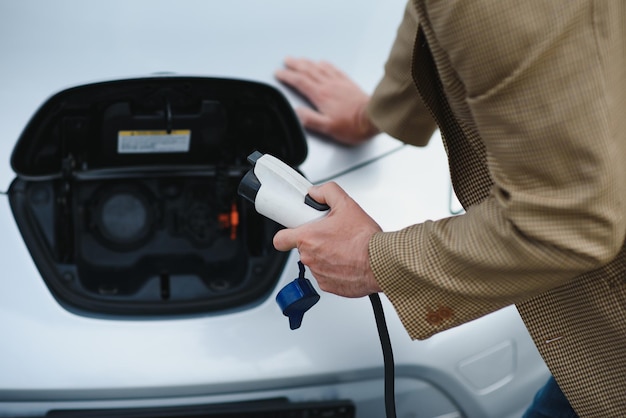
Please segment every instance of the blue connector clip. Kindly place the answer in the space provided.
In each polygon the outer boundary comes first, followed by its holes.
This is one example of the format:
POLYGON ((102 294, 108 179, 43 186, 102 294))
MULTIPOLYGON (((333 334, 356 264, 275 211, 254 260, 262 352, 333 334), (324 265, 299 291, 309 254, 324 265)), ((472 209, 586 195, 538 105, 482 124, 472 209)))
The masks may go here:
POLYGON ((290 329, 293 330, 300 327, 303 319, 304 313, 307 311, 319 301, 320 297, 309 280, 304 277, 305 267, 299 260, 298 264, 300 272, 299 277, 287 285, 283 287, 276 297, 276 301, 282 310, 283 314, 289 318, 290 329))

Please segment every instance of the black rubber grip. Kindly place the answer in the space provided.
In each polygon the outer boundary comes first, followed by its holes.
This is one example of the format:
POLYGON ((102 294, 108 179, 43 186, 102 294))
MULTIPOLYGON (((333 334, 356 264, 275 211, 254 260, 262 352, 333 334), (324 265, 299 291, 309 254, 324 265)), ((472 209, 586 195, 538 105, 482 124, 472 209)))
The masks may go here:
POLYGON ((307 194, 304 201, 307 205, 319 211, 325 211, 330 209, 330 207, 326 204, 320 203, 315 200, 308 194, 307 194))

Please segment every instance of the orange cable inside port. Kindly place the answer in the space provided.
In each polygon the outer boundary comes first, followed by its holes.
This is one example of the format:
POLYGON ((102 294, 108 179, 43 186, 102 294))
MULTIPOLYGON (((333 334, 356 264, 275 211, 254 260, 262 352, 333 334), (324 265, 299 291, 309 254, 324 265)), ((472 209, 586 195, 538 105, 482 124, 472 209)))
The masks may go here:
POLYGON ((231 240, 235 240, 237 237, 237 228, 239 224, 239 215, 236 203, 231 204, 230 218, 230 222, 231 234, 230 236, 231 240))

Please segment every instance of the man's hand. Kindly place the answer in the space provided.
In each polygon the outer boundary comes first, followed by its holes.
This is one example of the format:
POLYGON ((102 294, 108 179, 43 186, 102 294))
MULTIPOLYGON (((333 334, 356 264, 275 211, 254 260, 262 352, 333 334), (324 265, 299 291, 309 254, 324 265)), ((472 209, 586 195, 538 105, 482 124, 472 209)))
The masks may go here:
POLYGON ((296 112, 304 127, 333 138, 345 144, 354 145, 362 142, 376 135, 379 131, 370 119, 366 112, 366 107, 370 97, 345 74, 328 62, 315 62, 305 59, 286 58, 285 63, 285 68, 276 71, 275 75, 278 80, 293 88, 305 97, 314 105, 315 109, 304 107, 297 108, 296 112))
POLYGON ((346 297, 360 297, 381 291, 370 267, 368 251, 369 240, 374 233, 381 231, 379 225, 352 199, 334 182, 310 188, 309 194, 320 203, 326 203, 331 207, 331 211, 325 218, 297 228, 280 230, 274 237, 274 246, 281 251, 286 251, 294 248, 298 249, 302 263, 308 266, 322 290, 346 297))

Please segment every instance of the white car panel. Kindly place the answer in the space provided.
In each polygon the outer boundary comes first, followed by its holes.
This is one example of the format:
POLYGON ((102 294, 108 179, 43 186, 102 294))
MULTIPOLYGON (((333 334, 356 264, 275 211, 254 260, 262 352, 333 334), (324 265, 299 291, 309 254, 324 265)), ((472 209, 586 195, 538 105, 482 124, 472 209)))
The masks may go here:
MULTIPOLYGON (((221 3, 199 0, 176 2, 165 0, 113 0, 99 3, 76 0, 45 2, 34 0, 9 0, 0 3, 0 49, 4 62, 0 69, 0 89, 3 96, 12 99, 0 102, 0 113, 3 117, 0 161, 8 161, 13 144, 36 109, 52 94, 71 86, 111 79, 144 76, 161 72, 247 79, 264 82, 278 87, 296 104, 302 100, 275 81, 273 74, 288 55, 330 60, 349 74, 365 89, 371 90, 382 74, 384 60, 395 35, 395 28, 401 19, 404 5, 400 0, 386 1, 367 0, 354 4, 329 0, 298 2, 279 0, 256 2, 245 0, 230 0, 221 3)), ((398 146, 398 142, 382 136, 356 153, 347 148, 334 146, 323 139, 311 137, 309 153, 312 158, 301 168, 313 182, 340 172, 344 167, 336 164, 357 164, 398 146)), ((14 174, 7 164, 0 167, 0 187, 6 188, 14 174)))

